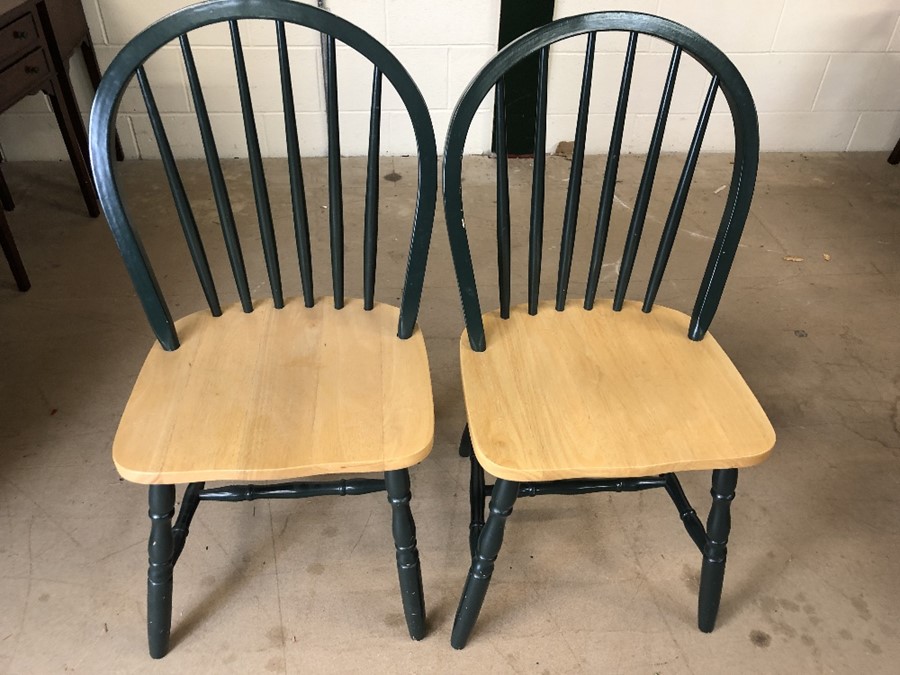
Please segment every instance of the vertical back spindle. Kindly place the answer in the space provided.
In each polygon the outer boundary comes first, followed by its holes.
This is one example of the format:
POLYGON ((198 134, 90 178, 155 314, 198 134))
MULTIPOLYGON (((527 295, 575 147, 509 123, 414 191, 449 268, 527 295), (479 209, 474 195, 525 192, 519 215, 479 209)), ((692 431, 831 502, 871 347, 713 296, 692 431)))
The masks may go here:
POLYGON ((673 51, 647 158, 637 196, 623 254, 619 278, 615 292, 613 307, 615 311, 621 310, 634 264, 649 203, 661 148, 682 50, 678 45, 673 51))
POLYGON ((530 228, 528 284, 528 313, 535 316, 538 307, 542 257, 545 184, 547 105, 549 47, 543 47, 539 53, 538 85, 535 118, 535 131, 530 228))
POLYGON ((343 211, 338 103, 335 37, 329 35, 324 38, 324 51, 327 129, 328 143, 328 172, 330 236, 334 305, 337 310, 344 306, 344 272, 343 211))
POLYGON ((286 144, 292 205, 293 219, 304 303, 306 307, 312 307, 314 303, 314 295, 308 217, 302 169, 289 58, 284 21, 276 21, 277 45, 278 49, 286 136, 286 144))
POLYGON ((260 230, 269 281, 275 308, 282 308, 284 304, 279 261, 269 198, 250 92, 247 72, 237 20, 231 20, 229 23, 246 139, 258 221, 260 230))
POLYGON ((217 209, 233 274, 235 279, 243 311, 248 312, 253 310, 243 257, 225 181, 206 105, 189 41, 187 35, 183 34, 179 38, 193 103, 195 109, 217 209))
POLYGON ((658 292, 661 281, 668 262, 686 202, 699 156, 702 143, 711 114, 718 87, 718 77, 713 75, 704 103, 677 187, 673 201, 665 224, 642 308, 643 312, 650 312, 658 292))
POLYGON ((497 176, 497 232, 498 254, 498 276, 501 318, 509 319, 510 301, 510 213, 506 117, 504 81, 502 77, 495 85, 495 143, 497 158, 496 172, 497 176))
POLYGON ((373 75, 370 120, 364 222, 364 309, 371 310, 374 305, 374 296, 377 250, 378 226, 379 178, 380 139, 382 82, 382 71, 375 65, 373 75))
POLYGON ((591 87, 596 34, 592 32, 588 36, 574 145, 565 209, 563 229, 560 247, 560 256, 556 300, 556 311, 564 311, 568 284, 571 269, 577 219, 580 202, 581 185, 591 87))
POLYGON ((160 151, 160 155, 181 224, 185 235, 189 250, 209 307, 213 316, 220 316, 222 312, 204 248, 190 204, 163 124, 144 67, 139 67, 136 73, 138 82, 156 141, 160 151))
POLYGON ((626 115, 634 64, 638 34, 631 31, 629 38, 611 137, 602 187, 596 227, 584 303, 584 309, 591 310, 594 304, 603 261, 614 197, 626 115))

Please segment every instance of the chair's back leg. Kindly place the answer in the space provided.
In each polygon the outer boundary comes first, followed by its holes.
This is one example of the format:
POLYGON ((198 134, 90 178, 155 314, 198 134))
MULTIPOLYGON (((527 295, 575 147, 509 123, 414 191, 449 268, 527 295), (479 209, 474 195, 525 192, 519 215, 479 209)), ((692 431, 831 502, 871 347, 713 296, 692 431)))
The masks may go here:
POLYGON ((385 483, 389 502, 392 508, 392 527, 403 606, 410 637, 415 640, 421 640, 425 634, 425 609, 421 575, 421 569, 417 547, 415 525, 409 505, 411 497, 408 469, 385 471, 385 483))
POLYGON ((470 547, 470 553, 473 558, 476 554, 477 544, 484 526, 484 512, 486 491, 485 480, 485 473, 472 450, 470 457, 470 510, 471 514, 469 539, 470 547))
POLYGON ((147 618, 149 650, 151 657, 156 659, 164 657, 168 650, 171 625, 173 576, 173 557, 174 549, 171 522, 174 515, 175 489, 174 485, 150 485, 149 490, 149 516, 151 520, 151 532, 148 545, 149 556, 147 618))
POLYGON ((707 523, 707 543, 703 553, 698 610, 698 625, 701 631, 709 633, 714 628, 720 602, 725 570, 727 542, 731 525, 730 506, 734 497, 738 473, 738 469, 722 469, 713 471, 711 493, 713 500, 707 523))
POLYGON ((456 649, 461 649, 465 646, 480 612, 491 578, 495 562, 502 544, 506 520, 511 513, 518 494, 519 482, 498 479, 493 486, 489 517, 479 538, 454 622, 451 638, 451 646, 456 649))

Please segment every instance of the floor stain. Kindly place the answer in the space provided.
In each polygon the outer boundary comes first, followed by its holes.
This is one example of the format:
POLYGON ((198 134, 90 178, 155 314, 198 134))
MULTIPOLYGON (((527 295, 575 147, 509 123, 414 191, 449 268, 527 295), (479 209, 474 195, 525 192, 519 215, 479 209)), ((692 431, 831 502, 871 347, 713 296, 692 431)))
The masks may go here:
POLYGON ((891 638, 896 638, 898 633, 898 632, 895 626, 883 622, 879 622, 879 628, 884 635, 891 638))
POLYGON ((328 526, 323 529, 322 534, 327 537, 333 537, 337 535, 338 531, 337 527, 332 526, 328 526))
POLYGON ((772 624, 773 631, 778 634, 788 638, 795 638, 797 635, 797 631, 794 627, 783 621, 775 619, 770 619, 772 624))
POLYGON ((846 640, 850 640, 852 639, 852 635, 850 631, 845 628, 839 631, 839 635, 842 639, 846 640))
POLYGON ((283 630, 281 626, 276 626, 266 631, 266 637, 271 641, 274 646, 283 645, 284 643, 284 635, 283 630))
POLYGON ((758 630, 752 630, 750 633, 750 640, 755 646, 764 648, 770 646, 771 642, 771 636, 766 632, 758 630))
POLYGON ((868 621, 872 615, 867 603, 862 596, 851 598, 851 603, 857 611, 860 617, 864 620, 868 621))
POLYGON ((392 171, 391 173, 384 175, 384 179, 390 182, 396 182, 401 181, 402 175, 392 171))
POLYGON ((871 654, 878 655, 882 653, 882 649, 881 646, 869 639, 864 639, 863 644, 868 652, 869 651, 871 654))
POLYGON ((685 564, 682 570, 681 578, 688 590, 695 594, 699 590, 700 576, 695 567, 685 564))
POLYGON ((800 610, 800 606, 796 603, 792 601, 785 599, 780 599, 778 602, 781 607, 786 610, 792 612, 797 612, 800 610))
POLYGON ((386 614, 382 622, 387 626, 392 628, 400 626, 405 624, 405 618, 403 614, 397 613, 386 614))
POLYGON ((308 565, 306 569, 307 573, 314 576, 318 576, 323 574, 325 570, 325 566, 317 562, 312 564, 308 565))
POLYGON ((806 646, 811 647, 815 646, 815 641, 810 635, 806 634, 802 634, 800 638, 802 643, 806 646))

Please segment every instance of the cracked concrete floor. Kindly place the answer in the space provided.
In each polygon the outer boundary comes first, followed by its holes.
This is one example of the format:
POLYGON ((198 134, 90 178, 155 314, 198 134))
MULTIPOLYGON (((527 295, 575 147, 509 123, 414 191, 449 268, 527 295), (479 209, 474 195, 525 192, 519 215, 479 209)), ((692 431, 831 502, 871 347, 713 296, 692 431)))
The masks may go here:
MULTIPOLYGON (((699 558, 663 492, 524 500, 516 507, 480 621, 465 651, 451 651, 448 634, 467 566, 467 465, 454 448, 464 421, 456 350, 462 323, 443 221, 437 220, 420 322, 428 341, 436 405, 436 439, 432 456, 411 471, 429 620, 429 637, 417 644, 407 638, 397 590, 387 504, 382 496, 202 506, 175 575, 173 648, 161 663, 146 655, 144 612, 147 528, 145 489, 119 480, 109 456, 115 425, 152 338, 104 222, 86 218, 70 167, 66 163, 4 165, 18 208, 8 216, 34 287, 18 294, 4 265, 0 266, 0 671, 9 673, 80 672, 501 672, 895 672, 900 654, 900 545, 898 396, 900 385, 900 167, 888 166, 883 155, 765 155, 741 250, 712 331, 750 383, 775 425, 779 441, 769 462, 740 474, 719 627, 709 636, 694 628, 699 558)), ((176 316, 201 308, 204 300, 191 270, 157 163, 134 161, 120 166, 123 184, 176 316)), ((701 164, 659 303, 689 311, 724 198, 729 160, 712 155, 701 164)), ((393 302, 400 284, 414 185, 411 159, 383 159, 380 299, 393 302)), ((467 221, 480 271, 493 262, 491 161, 473 157, 466 172, 467 221)), ((265 279, 244 163, 226 166, 254 287, 264 293, 265 279)), ((529 161, 513 161, 513 297, 524 300, 529 161)), ((665 155, 631 292, 639 297, 681 159, 665 155)), ((624 161, 601 291, 608 299, 641 164, 631 156, 624 161)), ((564 158, 549 159, 545 294, 551 290, 568 165, 564 158)), ((599 188, 600 158, 589 158, 571 295, 580 296, 599 188)), ((327 215, 321 162, 306 164, 315 250, 325 260, 327 215)), ((217 230, 202 164, 191 164, 184 175, 205 231, 217 230)), ((288 228, 287 176, 282 162, 267 163, 278 229, 288 228)), ((359 223, 364 171, 360 160, 345 160, 348 223, 359 223)), ((355 224, 347 233, 348 291, 359 294, 361 236, 355 224)), ((684 487, 702 513, 707 509, 708 474, 683 475, 684 487)), ((290 293, 299 291, 290 244, 281 245, 290 293)), ((220 244, 209 245, 221 288, 229 277, 220 244)), ((482 270, 483 307, 496 305, 496 283, 482 270)), ((327 269, 318 269, 317 287, 328 289, 327 269)))

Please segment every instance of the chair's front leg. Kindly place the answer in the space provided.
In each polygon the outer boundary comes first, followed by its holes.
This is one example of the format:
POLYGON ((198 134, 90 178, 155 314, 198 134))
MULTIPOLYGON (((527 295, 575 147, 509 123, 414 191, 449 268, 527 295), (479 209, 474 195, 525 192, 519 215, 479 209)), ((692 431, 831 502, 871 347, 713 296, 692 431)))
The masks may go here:
POLYGON ((171 523, 174 514, 175 490, 174 485, 150 485, 149 490, 149 516, 151 520, 151 530, 148 547, 149 559, 148 584, 147 621, 149 651, 152 658, 162 658, 168 651, 172 612, 173 558, 174 550, 171 523))
POLYGON ((395 544, 398 572, 403 606, 409 633, 412 639, 419 640, 425 636, 425 609, 419 557, 417 546, 415 525, 409 505, 411 498, 408 470, 385 471, 385 482, 389 502, 392 508, 392 531, 395 544))
POLYGON ((701 631, 709 633, 714 628, 719 607, 726 563, 727 543, 731 525, 730 506, 734 497, 738 474, 738 469, 721 469, 713 472, 711 493, 713 500, 707 523, 707 542, 703 552, 698 611, 698 625, 701 631))
POLYGON ((506 520, 511 513, 518 494, 519 482, 498 479, 493 487, 489 516, 479 538, 452 629, 451 644, 454 649, 461 649, 465 646, 480 612, 491 578, 495 562, 502 544, 506 520))

